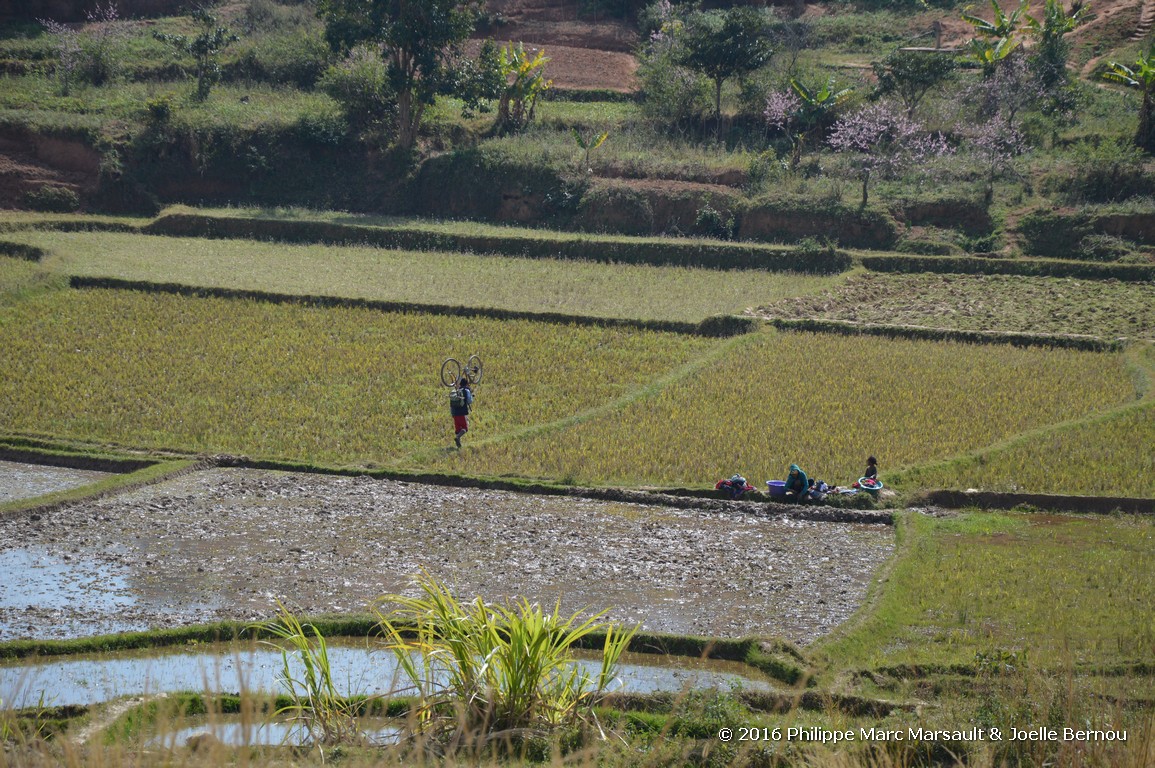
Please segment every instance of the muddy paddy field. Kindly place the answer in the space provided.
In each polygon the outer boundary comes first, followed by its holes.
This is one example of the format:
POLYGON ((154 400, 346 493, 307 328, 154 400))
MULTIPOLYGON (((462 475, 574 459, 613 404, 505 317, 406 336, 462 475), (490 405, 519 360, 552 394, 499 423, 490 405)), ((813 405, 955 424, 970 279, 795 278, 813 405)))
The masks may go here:
POLYGON ((863 601, 870 579, 894 549, 893 529, 888 525, 818 522, 750 512, 703 510, 404 483, 361 477, 351 478, 223 468, 197 472, 112 497, 0 519, 0 639, 69 637, 225 620, 271 619, 277 599, 305 614, 361 613, 380 594, 409 591, 411 579, 424 568, 463 595, 497 599, 520 596, 550 604, 559 600, 564 611, 609 608, 611 619, 640 624, 647 631, 727 637, 774 635, 807 644, 845 620, 863 601))

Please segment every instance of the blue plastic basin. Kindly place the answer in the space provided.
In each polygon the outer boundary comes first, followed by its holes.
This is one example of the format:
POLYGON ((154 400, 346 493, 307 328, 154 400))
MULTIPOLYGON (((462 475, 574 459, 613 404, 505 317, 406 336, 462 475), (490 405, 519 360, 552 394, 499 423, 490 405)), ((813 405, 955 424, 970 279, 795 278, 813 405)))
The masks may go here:
POLYGON ((773 497, 784 497, 786 493, 785 485, 785 481, 777 480, 766 481, 769 495, 773 497))

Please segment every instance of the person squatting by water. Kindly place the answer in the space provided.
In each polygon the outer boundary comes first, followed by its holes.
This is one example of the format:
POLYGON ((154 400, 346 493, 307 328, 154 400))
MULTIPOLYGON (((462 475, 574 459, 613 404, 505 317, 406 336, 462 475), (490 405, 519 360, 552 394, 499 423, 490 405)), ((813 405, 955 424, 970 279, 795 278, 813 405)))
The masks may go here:
POLYGON ((455 445, 460 449, 462 436, 468 431, 468 418, 474 398, 467 378, 463 376, 458 382, 456 388, 451 391, 450 398, 450 410, 454 425, 455 433, 455 445))
POLYGON ((785 493, 788 500, 804 501, 809 499, 811 494, 809 481, 805 472, 796 464, 790 464, 789 473, 785 481, 785 493))

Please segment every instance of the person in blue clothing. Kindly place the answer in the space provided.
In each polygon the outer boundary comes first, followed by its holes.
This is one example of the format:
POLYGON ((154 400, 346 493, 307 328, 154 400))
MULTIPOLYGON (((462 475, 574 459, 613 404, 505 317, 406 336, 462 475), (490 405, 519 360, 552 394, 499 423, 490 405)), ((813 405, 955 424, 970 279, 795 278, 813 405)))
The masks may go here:
POLYGON ((811 494, 809 480, 805 472, 796 464, 791 464, 788 476, 785 481, 786 500, 797 501, 805 501, 809 499, 811 494))
POLYGON ((462 436, 468 431, 468 418, 474 398, 467 378, 463 376, 458 382, 457 386, 450 394, 450 409, 454 424, 455 434, 455 445, 460 449, 462 436))

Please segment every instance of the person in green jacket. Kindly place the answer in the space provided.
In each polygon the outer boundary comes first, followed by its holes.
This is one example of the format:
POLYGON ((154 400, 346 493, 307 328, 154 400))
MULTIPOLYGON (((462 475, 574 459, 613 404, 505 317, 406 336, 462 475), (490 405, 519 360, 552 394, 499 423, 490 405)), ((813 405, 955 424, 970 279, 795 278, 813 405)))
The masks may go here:
POLYGON ((810 497, 809 480, 805 472, 796 464, 791 464, 788 476, 785 481, 786 499, 793 501, 807 501, 810 497))

